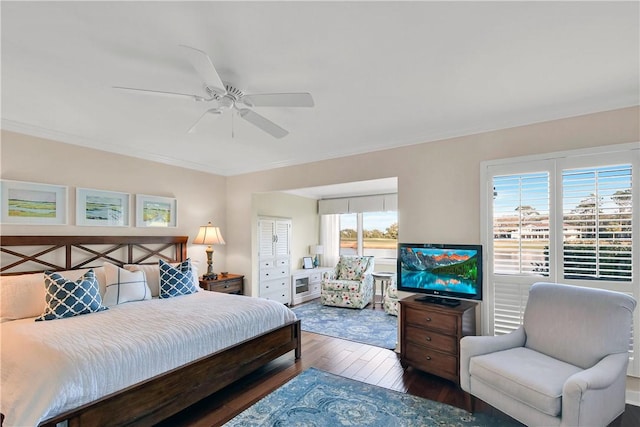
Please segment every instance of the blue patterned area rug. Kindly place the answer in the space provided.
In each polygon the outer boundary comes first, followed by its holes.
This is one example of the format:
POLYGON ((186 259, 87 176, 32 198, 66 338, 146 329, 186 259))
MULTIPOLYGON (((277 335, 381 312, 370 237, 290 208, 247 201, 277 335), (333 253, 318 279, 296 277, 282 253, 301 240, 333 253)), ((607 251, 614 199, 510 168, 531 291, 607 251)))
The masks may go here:
POLYGON ((469 426, 515 426, 519 424, 497 419, 485 414, 471 414, 462 409, 338 376, 313 368, 305 371, 228 422, 225 426, 259 427, 274 426, 310 426, 321 427, 352 426, 383 427, 454 426, 458 427, 469 426))
POLYGON ((372 310, 370 305, 363 309, 356 309, 326 306, 322 305, 319 298, 292 308, 301 322, 301 330, 326 335, 389 349, 395 349, 397 341, 397 317, 389 315, 380 307, 372 310))

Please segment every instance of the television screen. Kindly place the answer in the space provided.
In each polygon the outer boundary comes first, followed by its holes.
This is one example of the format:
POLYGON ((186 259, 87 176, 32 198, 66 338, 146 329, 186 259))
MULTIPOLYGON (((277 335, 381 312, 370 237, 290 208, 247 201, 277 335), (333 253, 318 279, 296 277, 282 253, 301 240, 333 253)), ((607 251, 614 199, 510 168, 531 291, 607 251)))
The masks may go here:
POLYGON ((429 294, 435 298, 432 302, 453 305, 457 304, 457 299, 482 300, 482 245, 442 244, 421 244, 399 243, 398 248, 397 266, 398 278, 398 289, 407 292, 429 294), (453 298, 455 301, 439 299, 442 297, 453 298))

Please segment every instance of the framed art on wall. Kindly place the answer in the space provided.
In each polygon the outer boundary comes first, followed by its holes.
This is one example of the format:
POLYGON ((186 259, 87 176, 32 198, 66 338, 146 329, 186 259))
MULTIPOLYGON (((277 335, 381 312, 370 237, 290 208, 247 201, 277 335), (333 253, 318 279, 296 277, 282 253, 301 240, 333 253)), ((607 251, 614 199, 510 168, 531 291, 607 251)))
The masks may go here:
POLYGON ((68 188, 64 186, 27 182, 7 180, 2 180, 0 193, 1 211, 1 222, 7 224, 44 225, 67 225, 67 198, 68 188))
POLYGON ((115 226, 128 227, 130 215, 130 194, 124 193, 91 189, 83 188, 76 188, 76 225, 83 226, 115 226))
POLYGON ((173 198, 136 194, 136 227, 177 227, 177 200, 173 198))

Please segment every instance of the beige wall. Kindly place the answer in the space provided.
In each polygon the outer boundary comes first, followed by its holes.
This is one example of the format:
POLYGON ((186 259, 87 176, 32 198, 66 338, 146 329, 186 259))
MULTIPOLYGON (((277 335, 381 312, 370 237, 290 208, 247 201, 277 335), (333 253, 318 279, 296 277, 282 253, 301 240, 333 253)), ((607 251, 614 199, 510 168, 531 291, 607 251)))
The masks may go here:
MULTIPOLYGON (((640 141, 640 107, 624 109, 559 120, 417 145, 231 177, 227 178, 227 226, 234 231, 232 239, 228 240, 227 264, 230 271, 254 272, 256 260, 252 259, 252 194, 260 192, 267 192, 389 177, 398 177, 399 240, 480 243, 479 182, 481 161, 630 142, 640 141)), ((255 287, 252 277, 247 277, 247 287, 255 287)))
MULTIPOLYGON (((139 235, 143 234, 166 235, 187 235, 191 242, 197 234, 199 226, 211 221, 220 226, 225 239, 233 237, 226 225, 226 178, 214 175, 67 144, 10 132, 2 131, 1 140, 0 176, 4 179, 63 185, 68 186, 69 208, 68 226, 2 225, 2 235, 139 235), (131 227, 97 227, 75 226, 75 192, 77 187, 178 198, 177 228, 166 229, 138 228, 134 226, 135 199, 133 196, 130 215, 131 227)), ((188 247, 188 255, 206 269, 205 246, 188 247)), ((225 267, 226 246, 215 246, 214 268, 218 272, 225 267)))
MULTIPOLYGON (((640 140, 640 107, 624 109, 410 146, 231 177, 223 177, 9 132, 2 131, 1 178, 66 185, 70 187, 70 207, 75 206, 75 187, 81 187, 173 197, 178 198, 178 228, 169 230, 131 228, 76 227, 73 208, 68 226, 26 226, 4 225, 1 234, 141 234, 150 233, 188 235, 192 241, 199 226, 211 220, 221 227, 227 245, 215 247, 215 269, 245 274, 247 287, 254 289, 253 271, 257 271, 253 248, 257 215, 273 212, 280 216, 291 217, 285 203, 275 203, 266 210, 268 204, 262 201, 254 207, 254 194, 348 182, 390 177, 398 177, 400 240, 421 240, 478 243, 480 239, 479 190, 479 169, 481 161, 502 158, 636 141, 640 140)), ((204 250, 200 246, 189 249, 190 256, 204 262, 204 250)), ((294 261, 301 257, 301 253, 294 253, 294 261)))
POLYGON ((309 256, 309 245, 317 244, 319 240, 319 220, 317 206, 317 200, 278 192, 274 193, 259 193, 253 195, 252 206, 252 246, 257 252, 257 223, 258 217, 275 217, 292 219, 291 266, 292 270, 302 268, 302 257, 309 256))

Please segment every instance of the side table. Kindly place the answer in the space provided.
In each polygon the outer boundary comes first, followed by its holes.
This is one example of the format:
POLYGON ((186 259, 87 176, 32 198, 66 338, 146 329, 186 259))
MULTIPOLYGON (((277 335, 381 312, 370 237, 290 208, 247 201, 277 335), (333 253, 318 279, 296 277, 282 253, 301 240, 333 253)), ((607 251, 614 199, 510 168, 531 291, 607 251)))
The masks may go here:
POLYGON ((372 273, 374 283, 373 284, 373 298, 372 309, 375 309, 376 301, 376 294, 377 282, 379 281, 381 285, 381 295, 380 304, 382 308, 384 304, 384 295, 385 289, 391 282, 396 273, 392 272, 384 272, 376 272, 372 273))
POLYGON ((220 273, 216 279, 200 279, 199 284, 202 289, 210 291, 243 295, 243 275, 231 274, 221 275, 220 273))

